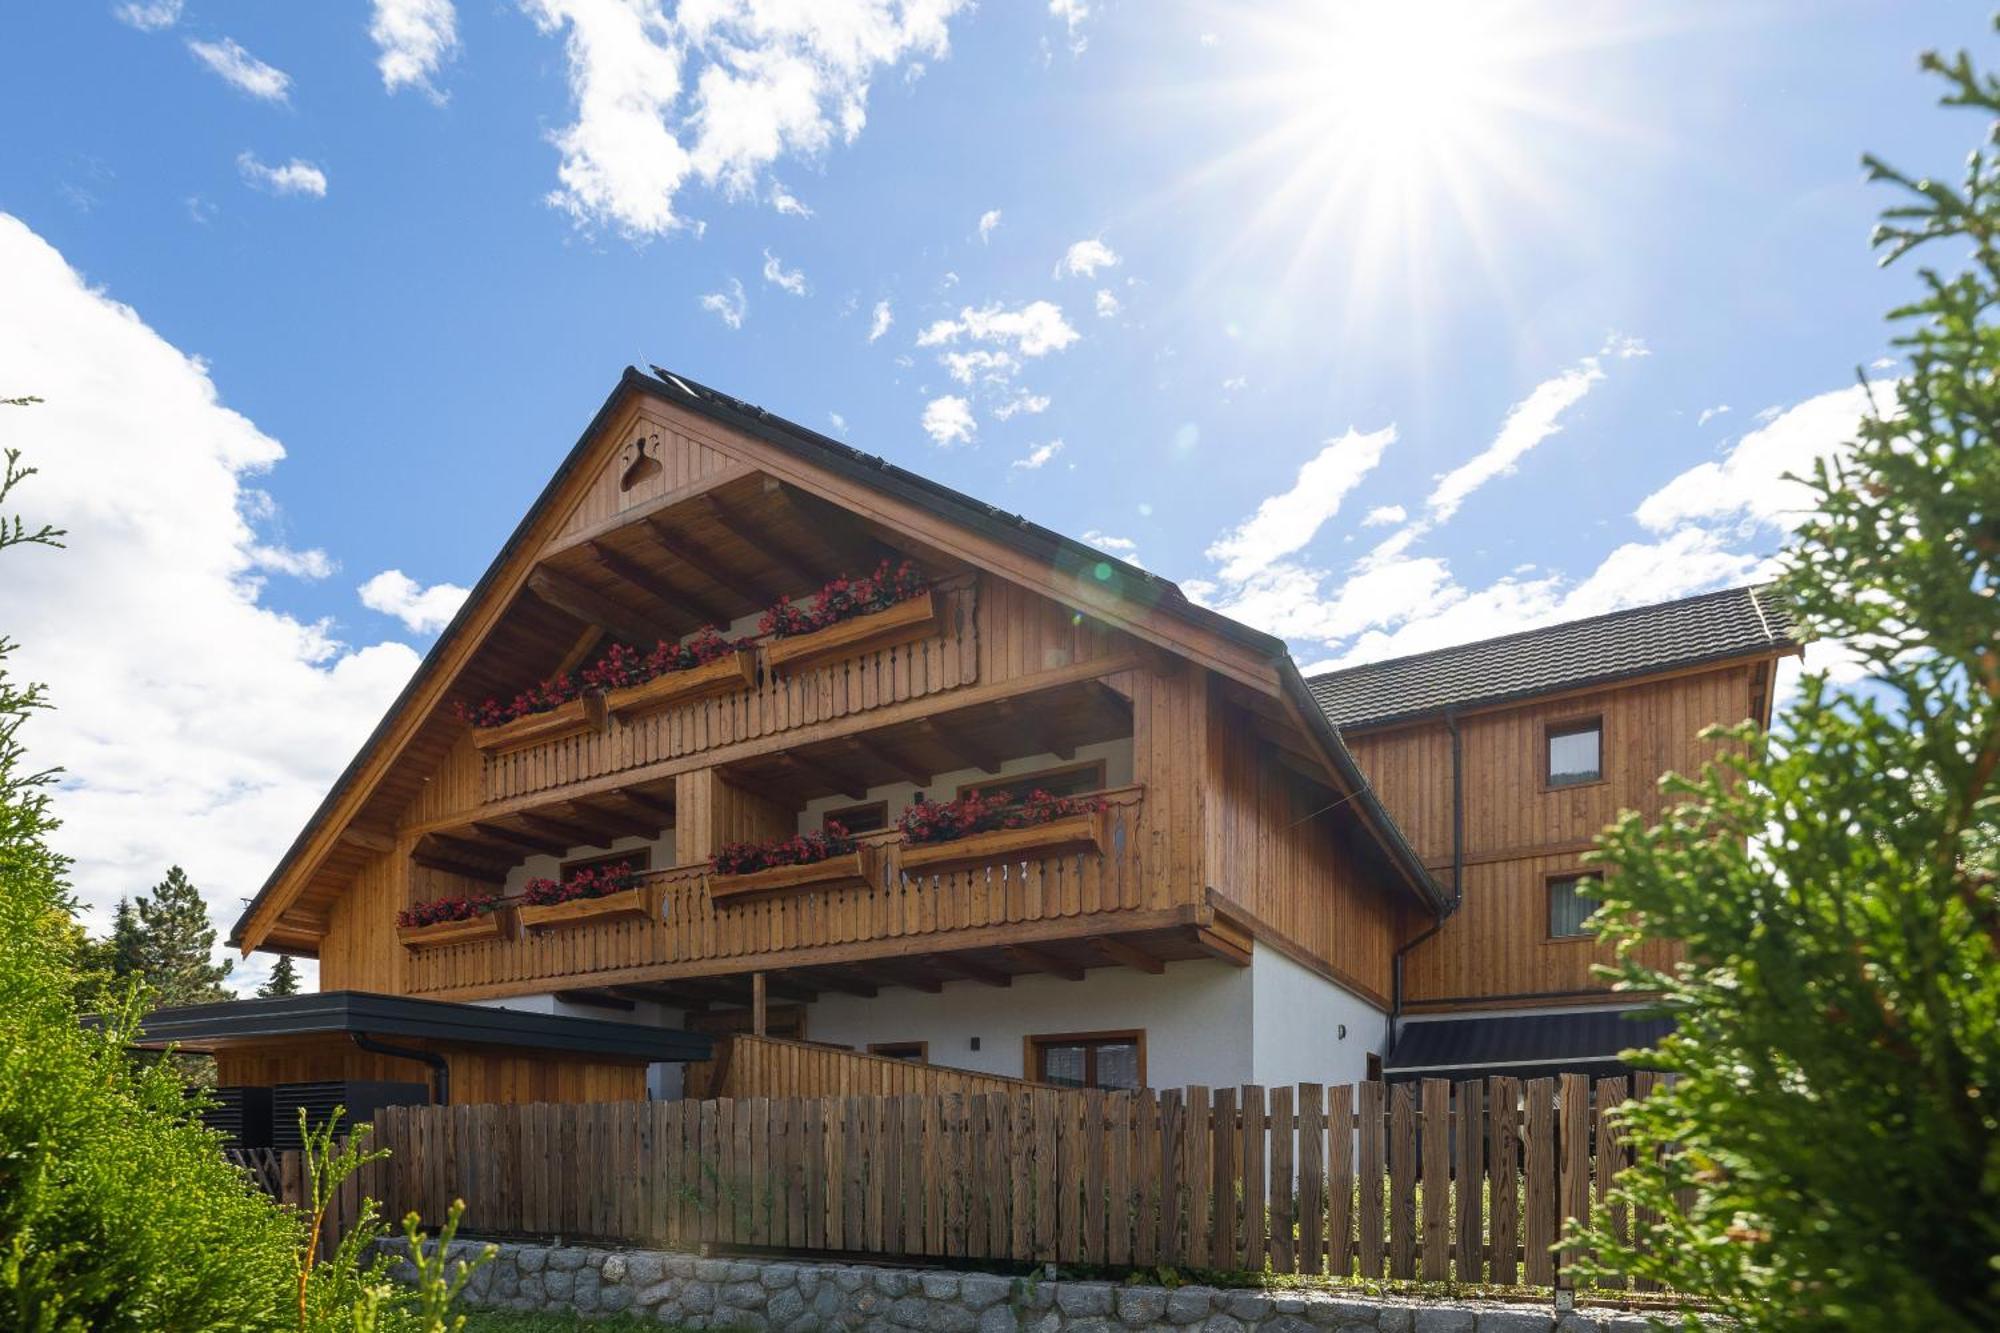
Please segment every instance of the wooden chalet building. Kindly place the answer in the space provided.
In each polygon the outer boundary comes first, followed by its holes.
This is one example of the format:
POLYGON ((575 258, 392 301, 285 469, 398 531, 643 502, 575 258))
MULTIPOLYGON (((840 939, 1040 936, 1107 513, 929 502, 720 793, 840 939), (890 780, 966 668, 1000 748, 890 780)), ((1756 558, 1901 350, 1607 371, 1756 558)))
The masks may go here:
MULTIPOLYGON (((540 1018, 562 1017, 699 1038, 750 1030, 999 1075, 1113 1087, 1357 1080, 1380 1069, 1590 1067, 1636 1036, 1588 970, 1607 951, 1575 932, 1590 898, 1577 856, 1621 806, 1657 810, 1656 776, 1700 762, 1707 723, 1768 718, 1774 661, 1796 645, 1769 597, 1741 589, 1305 680, 1280 641, 1190 602, 1173 583, 671 373, 628 370, 472 594, 234 928, 234 945, 317 957, 323 989, 434 1002, 439 1021, 467 1006, 518 1012, 555 1059, 579 1059, 540 1018), (477 729, 459 714, 628 648, 677 643, 709 625, 744 643, 700 665, 477 729), (914 801, 1040 791, 1081 802, 1038 823, 944 842, 909 841, 897 825, 914 801), (759 634, 760 617, 783 597, 808 610, 822 585, 883 566, 912 566, 892 606, 784 637, 759 634), (854 846, 820 862, 747 871, 711 860, 726 848, 817 833, 832 819, 855 833, 854 846), (614 894, 538 905, 523 899, 622 863, 637 875, 614 894), (498 896, 500 909, 442 925, 398 927, 423 905, 498 896)), ((621 1046, 593 1028, 625 1068, 654 1048, 650 1095, 679 1095, 676 1059, 699 1058, 703 1046, 621 1046)), ((315 1077, 302 1037, 216 1030, 209 1037, 245 1054, 292 1042, 289 1077, 315 1077)), ((562 1089, 491 1096, 589 1096, 574 1079, 562 1089)), ((618 1073, 589 1085, 642 1092, 618 1073)))

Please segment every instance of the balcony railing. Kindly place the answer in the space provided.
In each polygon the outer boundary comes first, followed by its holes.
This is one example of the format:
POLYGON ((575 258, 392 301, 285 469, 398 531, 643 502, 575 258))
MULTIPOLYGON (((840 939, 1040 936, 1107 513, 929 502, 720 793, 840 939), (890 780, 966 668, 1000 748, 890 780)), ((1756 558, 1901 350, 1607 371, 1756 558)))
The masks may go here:
POLYGON ((951 690, 977 682, 976 581, 961 576, 938 587, 940 633, 912 643, 870 649, 863 644, 850 654, 784 673, 763 672, 754 686, 690 701, 641 716, 611 717, 605 727, 486 755, 482 761, 481 799, 490 802, 513 798, 951 690))
POLYGON ((713 899, 706 865, 671 867, 648 876, 664 893, 660 919, 577 923, 569 929, 425 949, 410 956, 410 988, 417 994, 447 994, 463 990, 558 988, 568 983, 615 984, 620 973, 698 975, 730 971, 731 959, 766 967, 800 966, 971 947, 1022 925, 1074 923, 1077 934, 1117 931, 1120 916, 1177 909, 1168 877, 1153 860, 1141 787, 1106 791, 1100 848, 1039 854, 1001 853, 982 863, 906 873, 900 863, 898 835, 892 830, 863 836, 877 849, 874 878, 851 887, 772 894, 737 903, 713 899))

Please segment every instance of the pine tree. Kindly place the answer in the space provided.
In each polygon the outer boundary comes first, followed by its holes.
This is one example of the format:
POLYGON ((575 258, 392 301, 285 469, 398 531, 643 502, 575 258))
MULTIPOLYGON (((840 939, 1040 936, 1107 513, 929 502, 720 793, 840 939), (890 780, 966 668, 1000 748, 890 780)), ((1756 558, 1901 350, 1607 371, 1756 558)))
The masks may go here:
POLYGON ((1757 1331, 1918 1329, 1957 1333, 2000 1328, 2000 834, 2000 135, 2000 83, 1960 56, 1923 62, 1951 85, 1944 102, 1978 111, 1989 126, 1958 184, 1910 178, 1870 158, 1870 174, 1907 192, 1875 234, 1890 259, 1927 246, 1941 266, 1918 270, 1918 298, 1893 313, 1908 371, 1860 423, 1850 457, 1815 468, 1813 514, 1786 555, 1785 591, 1810 636, 1844 642, 1867 666, 1867 682, 1847 690, 1811 673, 1770 738, 1733 730, 1734 754, 1696 780, 1669 780, 1675 804, 1659 827, 1629 814, 1606 837, 1602 923, 1619 942, 1626 984, 1660 994, 1677 1027, 1650 1060, 1678 1076, 1670 1088, 1624 1110, 1634 1159, 1612 1201, 1636 1226, 1629 1242, 1605 1224, 1584 1239, 1607 1268, 1707 1297, 1718 1311, 1757 1331), (1630 947, 1648 938, 1684 941, 1688 962, 1666 973, 1639 966, 1630 947))
POLYGON ((261 998, 274 998, 297 994, 300 989, 293 958, 287 954, 281 954, 266 981, 256 994, 261 998))
POLYGON ((121 897, 116 910, 112 932, 107 942, 109 964, 113 974, 122 979, 134 976, 141 970, 142 960, 143 933, 131 901, 128 897, 121 897))
POLYGON ((210 961, 217 936, 199 892, 177 864, 151 892, 136 903, 138 971, 160 1007, 172 1007, 230 1000, 234 995, 222 984, 232 966, 226 961, 217 965, 210 961))

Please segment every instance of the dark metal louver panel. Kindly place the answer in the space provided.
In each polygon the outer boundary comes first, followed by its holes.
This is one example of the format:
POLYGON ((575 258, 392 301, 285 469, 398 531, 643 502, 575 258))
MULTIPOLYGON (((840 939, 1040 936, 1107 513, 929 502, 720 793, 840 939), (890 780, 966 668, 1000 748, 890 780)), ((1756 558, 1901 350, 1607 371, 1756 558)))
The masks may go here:
POLYGON ((298 1111, 305 1109, 308 1126, 316 1128, 324 1124, 336 1108, 342 1108, 342 1126, 370 1120, 381 1107, 401 1105, 421 1105, 429 1102, 429 1090, 423 1082, 339 1080, 277 1085, 272 1091, 272 1146, 282 1151, 303 1148, 298 1111))

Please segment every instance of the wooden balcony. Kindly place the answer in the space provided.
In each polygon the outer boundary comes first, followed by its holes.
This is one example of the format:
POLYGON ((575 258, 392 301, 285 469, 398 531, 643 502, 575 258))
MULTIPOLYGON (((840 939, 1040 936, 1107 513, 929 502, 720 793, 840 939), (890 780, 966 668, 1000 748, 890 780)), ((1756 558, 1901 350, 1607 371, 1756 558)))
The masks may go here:
POLYGON ((1104 792, 1102 850, 1002 851, 985 863, 906 871, 894 830, 868 835, 874 875, 864 883, 823 890, 811 886, 734 901, 714 899, 706 865, 672 867, 647 877, 664 895, 659 920, 576 921, 566 930, 429 948, 410 956, 411 993, 447 997, 630 986, 650 986, 658 999, 679 980, 737 977, 760 970, 784 972, 796 986, 815 987, 814 969, 829 988, 852 989, 860 981, 935 987, 942 979, 969 978, 1002 985, 1016 971, 1053 971, 1080 976, 1084 967, 1143 958, 1197 957, 1206 954, 1191 928, 1205 922, 1206 904, 1176 890, 1167 865, 1168 843, 1149 829, 1143 789, 1130 787, 1104 792))
POLYGON ((655 710, 610 717, 603 726, 538 742, 533 740, 481 757, 481 800, 488 803, 508 800, 913 699, 944 693, 977 682, 976 583, 970 576, 946 580, 937 590, 936 632, 912 642, 856 643, 851 651, 779 673, 766 671, 745 687, 672 702, 655 710))

